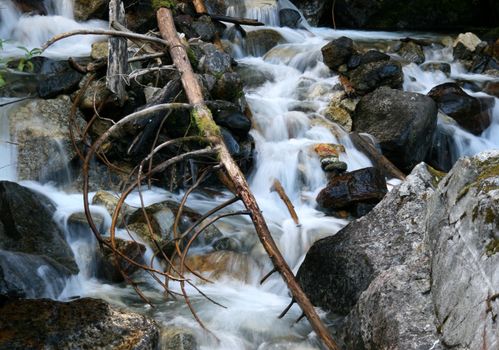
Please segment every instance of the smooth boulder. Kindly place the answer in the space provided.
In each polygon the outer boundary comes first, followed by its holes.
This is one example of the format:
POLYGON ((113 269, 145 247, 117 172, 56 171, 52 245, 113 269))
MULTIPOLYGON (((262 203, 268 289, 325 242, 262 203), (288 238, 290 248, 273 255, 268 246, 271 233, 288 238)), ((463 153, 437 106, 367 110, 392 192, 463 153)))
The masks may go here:
POLYGON ((419 164, 401 185, 389 192, 381 202, 367 215, 352 222, 334 235, 315 242, 308 252, 297 274, 298 280, 314 305, 344 316, 343 325, 337 330, 345 349, 429 349, 438 339, 429 292, 430 278, 429 262, 425 242, 425 232, 424 218, 426 214, 427 198, 432 195, 438 180, 435 173, 424 164, 419 164))
POLYGON ((333 40, 326 45, 321 49, 324 63, 332 70, 337 70, 341 65, 346 64, 355 51, 352 40, 347 37, 343 36, 339 38, 334 40, 333 40))
POLYGON ((444 113, 457 121, 459 125, 468 131, 476 135, 480 134, 484 130, 491 124, 490 110, 495 104, 494 98, 484 98, 480 99, 469 95, 455 83, 444 83, 431 89, 428 94, 437 104, 439 109, 444 113))
POLYGON ((378 139, 384 155, 403 171, 409 172, 415 165, 424 160, 427 153, 430 148, 437 122, 437 105, 431 98, 417 93, 405 92, 386 87, 382 87, 363 97, 357 105, 353 118, 353 129, 358 132, 370 133, 378 139))

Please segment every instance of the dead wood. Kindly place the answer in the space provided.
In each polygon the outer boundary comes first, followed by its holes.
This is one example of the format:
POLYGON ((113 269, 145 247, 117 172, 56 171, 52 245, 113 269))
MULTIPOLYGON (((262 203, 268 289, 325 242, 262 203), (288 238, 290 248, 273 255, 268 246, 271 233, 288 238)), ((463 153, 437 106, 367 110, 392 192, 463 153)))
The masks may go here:
POLYGON ((385 175, 388 177, 393 177, 401 180, 405 180, 405 174, 397 168, 394 164, 378 151, 375 147, 356 132, 350 133, 350 137, 355 146, 365 153, 375 164, 379 168, 384 171, 385 175))
MULTIPOLYGON (((108 40, 109 45, 108 52, 108 59, 106 79, 106 87, 115 95, 120 106, 124 104, 126 96, 125 85, 125 76, 127 73, 128 62, 127 41, 125 37, 117 37, 111 36, 108 40)), ((109 21, 110 19, 109 29, 112 29, 112 23, 119 23, 124 24, 125 20, 125 12, 123 4, 121 0, 110 0, 109 5, 109 21)))
POLYGON ((271 191, 273 191, 277 192, 282 201, 284 202, 293 220, 296 225, 300 225, 298 216, 293 205, 291 201, 287 195, 279 180, 275 179, 272 186, 271 191))
POLYGON ((220 130, 214 121, 210 111, 205 103, 198 80, 191 67, 187 54, 186 49, 181 42, 174 25, 172 11, 166 8, 160 8, 157 12, 157 19, 161 35, 167 42, 170 54, 175 65, 181 74, 181 80, 189 102, 193 107, 191 115, 202 136, 212 139, 212 147, 217 148, 218 158, 234 186, 235 191, 244 204, 247 210, 251 213, 251 217, 257 233, 261 242, 272 262, 282 276, 294 298, 306 315, 312 327, 327 348, 335 350, 339 349, 329 332, 319 317, 310 301, 301 288, 291 270, 284 259, 272 237, 263 216, 243 174, 229 153, 220 134, 220 130))

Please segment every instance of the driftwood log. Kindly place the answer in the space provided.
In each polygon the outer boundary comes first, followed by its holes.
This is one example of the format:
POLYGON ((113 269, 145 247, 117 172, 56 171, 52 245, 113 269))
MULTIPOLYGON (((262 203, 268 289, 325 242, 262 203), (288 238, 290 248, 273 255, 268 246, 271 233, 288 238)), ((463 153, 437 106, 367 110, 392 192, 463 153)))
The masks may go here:
MULTIPOLYGON (((127 39, 122 37, 115 37, 111 36, 108 40, 109 44, 109 48, 106 85, 109 90, 116 96, 120 105, 124 104, 126 95, 124 78, 127 73, 128 62, 127 39)), ((109 5, 109 30, 113 29, 113 23, 118 23, 124 26, 125 20, 125 13, 124 6, 121 0, 110 0, 109 5)))
POLYGON ((162 38, 167 42, 170 55, 175 65, 181 74, 181 79, 188 101, 192 105, 191 116, 202 136, 210 140, 212 148, 217 150, 219 161, 233 185, 234 190, 249 212, 259 238, 262 244, 276 269, 281 275, 288 287, 293 299, 301 308, 314 330, 327 348, 335 350, 339 349, 336 343, 316 312, 312 304, 300 286, 273 239, 263 216, 243 174, 231 156, 224 142, 219 128, 214 121, 210 111, 205 103, 199 82, 190 64, 186 50, 176 31, 171 10, 167 8, 159 8, 156 13, 159 28, 162 38))

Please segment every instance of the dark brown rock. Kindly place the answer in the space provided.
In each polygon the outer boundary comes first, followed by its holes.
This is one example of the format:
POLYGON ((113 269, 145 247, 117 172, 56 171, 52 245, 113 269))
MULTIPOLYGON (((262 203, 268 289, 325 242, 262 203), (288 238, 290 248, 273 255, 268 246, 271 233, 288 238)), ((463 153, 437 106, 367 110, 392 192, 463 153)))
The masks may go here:
POLYGON ((415 165, 424 160, 427 153, 430 148, 437 122, 437 105, 430 97, 424 95, 396 90, 385 87, 382 87, 363 97, 357 105, 353 118, 353 129, 358 132, 365 132, 374 136, 378 139, 384 155, 403 171, 409 172, 415 165))
MULTIPOLYGON (((139 269, 136 265, 114 253, 109 247, 103 246, 99 263, 98 272, 98 277, 100 277, 113 282, 120 282, 124 281, 123 273, 128 277, 139 269)), ((147 248, 142 244, 137 242, 124 240, 122 239, 116 238, 116 249, 125 256, 139 264, 144 264, 144 254, 147 248)))
POLYGON ((323 57, 324 62, 330 69, 337 70, 341 65, 346 64, 355 51, 353 45, 353 41, 349 38, 343 36, 339 38, 332 41, 325 46, 321 49, 323 57))
POLYGON ((344 209, 355 209, 357 205, 362 203, 367 204, 375 204, 383 198, 387 191, 385 178, 383 174, 375 168, 365 168, 332 177, 326 187, 319 194, 317 198, 317 202, 320 206, 328 211, 344 209))
POLYGON ((348 74, 352 86, 359 95, 364 95, 382 86, 387 86, 396 89, 402 88, 403 78, 402 66, 399 62, 392 60, 384 61, 386 60, 377 60, 375 61, 368 61, 368 63, 362 64, 350 72, 348 74))
POLYGON ((433 88, 428 94, 437 104, 439 109, 447 115, 457 121, 460 126, 474 134, 478 135, 490 125, 491 120, 489 111, 494 105, 494 99, 483 98, 479 99, 469 95, 464 91, 455 83, 444 83, 433 88))

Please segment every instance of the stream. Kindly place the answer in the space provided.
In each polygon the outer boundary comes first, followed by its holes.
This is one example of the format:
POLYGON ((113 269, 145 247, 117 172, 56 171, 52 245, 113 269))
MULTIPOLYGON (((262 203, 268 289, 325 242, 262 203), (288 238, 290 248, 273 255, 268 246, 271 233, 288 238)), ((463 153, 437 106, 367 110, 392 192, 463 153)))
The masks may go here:
MULTIPOLYGON (((397 40, 407 37, 440 41, 444 36, 430 33, 369 32, 311 27, 302 19, 301 29, 280 28, 278 10, 284 6, 293 7, 288 1, 246 0, 244 7, 238 2, 228 8, 227 15, 254 18, 267 24, 263 27, 243 27, 247 32, 270 29, 279 33, 285 41, 264 54, 255 46, 247 45, 243 37, 235 35, 226 40, 239 64, 266 77, 265 83, 245 88, 246 97, 254 116, 252 133, 256 146, 255 166, 248 180, 278 246, 292 270, 296 273, 307 251, 316 240, 336 233, 349 222, 345 219, 328 216, 316 209, 315 197, 326 186, 327 180, 312 146, 322 143, 342 144, 345 148, 339 159, 347 163, 349 171, 372 166, 370 160, 353 146, 346 132, 325 118, 323 113, 336 90, 340 79, 322 63, 321 48, 332 39, 347 36, 365 48, 387 47, 397 40), (278 194, 270 191, 274 179, 278 179, 293 203, 301 224, 295 225, 278 194)), ((107 284, 96 278, 95 267, 96 242, 93 236, 74 231, 67 223, 71 214, 83 211, 82 194, 66 192, 55 182, 40 183, 22 180, 21 184, 44 194, 57 204, 56 220, 65 231, 67 240, 74 252, 80 273, 68 281, 62 293, 54 296, 47 280, 47 297, 64 301, 76 297, 95 297, 132 310, 150 315, 161 324, 187 328, 194 332, 201 349, 319 349, 319 344, 306 319, 294 324, 302 312, 295 304, 282 320, 276 318, 291 301, 287 289, 280 276, 274 274, 261 286, 260 279, 271 270, 272 266, 255 233, 251 221, 245 217, 227 218, 215 224, 222 233, 238 242, 239 251, 226 257, 228 262, 224 273, 210 277, 214 283, 197 283, 201 291, 227 308, 212 304, 191 287, 187 287, 193 306, 207 327, 218 339, 203 331, 193 318, 182 299, 165 301, 163 291, 149 275, 134 276, 147 297, 154 303, 154 308, 144 304, 131 287, 124 284, 107 284)), ((72 18, 72 0, 52 0, 48 16, 21 16, 9 1, 2 1, 3 8, 0 12, 0 38, 10 38, 0 55, 8 57, 21 55, 19 47, 37 48, 55 34, 79 28, 104 28, 108 24, 101 21, 77 22, 72 18)), ((440 71, 430 72, 413 63, 404 66, 404 90, 426 94, 434 86, 447 82, 464 80, 481 84, 498 78, 468 72, 453 59, 451 46, 425 47, 426 62, 448 62, 452 68, 449 77, 440 71)), ((452 162, 460 157, 499 147, 499 102, 496 97, 492 115, 492 124, 480 135, 474 135, 440 117, 438 124, 439 131, 452 139, 452 162)), ((16 141, 10 138, 9 112, 16 104, 0 107, 0 180, 16 181, 16 141)), ((81 36, 59 42, 46 53, 50 57, 87 56, 96 37, 81 36)), ((187 205, 202 214, 232 197, 228 192, 210 196, 196 192, 189 197, 187 205)), ((170 193, 158 187, 142 192, 146 206, 169 199, 180 201, 184 193, 170 193)), ((106 226, 112 219, 102 207, 91 206, 92 212, 103 217, 106 226)), ((135 193, 127 198, 127 204, 140 207, 140 196, 135 193)), ((334 323, 334 317, 321 312, 326 324, 334 323)), ((485 96, 485 92, 464 90, 472 96, 485 96)), ((117 232, 118 237, 130 239, 127 232, 122 229, 117 232)), ((225 210, 243 210, 242 205, 234 204, 225 210)), ((180 293, 180 285, 171 282, 171 289, 180 293)), ((148 247, 145 260, 152 259, 152 249, 148 247)), ((14 100, 0 97, 0 104, 14 100)), ((390 179, 389 187, 397 184, 398 180, 390 179)), ((195 253, 204 253, 200 247, 195 253)))

